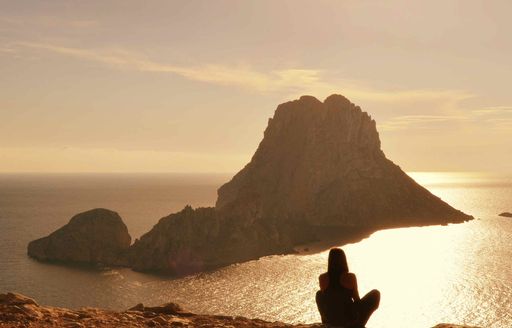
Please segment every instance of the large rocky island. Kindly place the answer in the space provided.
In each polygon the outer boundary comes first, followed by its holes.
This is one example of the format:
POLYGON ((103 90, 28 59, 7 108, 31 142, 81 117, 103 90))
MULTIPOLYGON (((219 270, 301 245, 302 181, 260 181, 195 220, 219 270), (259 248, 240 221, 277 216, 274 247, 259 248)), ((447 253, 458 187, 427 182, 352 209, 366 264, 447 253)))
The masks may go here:
MULTIPOLYGON (((215 207, 193 209, 189 205, 181 211, 163 218, 148 232, 127 249, 120 248, 115 259, 109 260, 101 259, 104 264, 129 266, 136 270, 178 274, 185 274, 268 255, 294 252, 294 246, 312 242, 331 239, 339 244, 384 228, 454 223, 462 222, 472 218, 447 204, 418 184, 383 154, 375 121, 365 112, 341 95, 332 95, 322 102, 308 95, 278 106, 264 133, 264 137, 250 162, 227 183, 220 187, 215 207)), ((38 242, 29 246, 28 255, 43 260, 63 260, 53 256, 44 242, 38 242)))

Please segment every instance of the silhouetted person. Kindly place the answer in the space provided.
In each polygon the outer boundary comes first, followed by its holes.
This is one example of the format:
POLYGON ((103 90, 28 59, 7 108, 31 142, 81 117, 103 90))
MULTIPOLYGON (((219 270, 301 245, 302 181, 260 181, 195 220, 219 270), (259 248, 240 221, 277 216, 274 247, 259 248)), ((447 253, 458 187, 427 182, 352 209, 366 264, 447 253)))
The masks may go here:
POLYGON ((349 328, 364 327, 372 314, 379 306, 380 300, 380 292, 374 289, 367 294, 362 298, 359 297, 356 275, 349 272, 348 266, 345 254, 341 248, 332 248, 329 253, 328 264, 328 271, 319 276, 320 289, 316 294, 316 302, 322 319, 322 323, 349 328))

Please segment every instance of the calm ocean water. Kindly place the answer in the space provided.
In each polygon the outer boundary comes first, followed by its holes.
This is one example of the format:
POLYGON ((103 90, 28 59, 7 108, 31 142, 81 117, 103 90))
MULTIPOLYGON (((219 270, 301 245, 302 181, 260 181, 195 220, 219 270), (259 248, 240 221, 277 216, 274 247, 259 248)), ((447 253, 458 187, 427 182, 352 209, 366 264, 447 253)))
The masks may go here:
MULTIPOLYGON (((84 306, 103 307, 122 310, 141 302, 151 305, 174 301, 195 312, 237 315, 290 322, 318 322, 319 318, 314 301, 318 275, 326 269, 327 252, 305 255, 272 256, 180 279, 136 273, 128 269, 116 269, 97 271, 39 263, 26 257, 26 245, 31 240, 44 236, 68 222, 73 214, 95 207, 106 207, 120 213, 134 238, 149 230, 160 218, 189 204, 193 207, 214 205, 217 187, 230 178, 226 175, 41 175, 27 174, 23 175, 0 175, 0 292, 15 291, 31 296, 43 304, 76 308, 84 306)), ((512 219, 496 216, 502 211, 512 211, 512 177, 470 173, 411 173, 413 177, 441 198, 476 218, 470 222, 456 225, 393 229, 377 232, 361 242, 344 246, 351 270, 357 274, 361 294, 377 287, 382 293, 381 307, 368 323, 368 327, 429 327, 441 321, 489 327, 512 327, 512 219)))

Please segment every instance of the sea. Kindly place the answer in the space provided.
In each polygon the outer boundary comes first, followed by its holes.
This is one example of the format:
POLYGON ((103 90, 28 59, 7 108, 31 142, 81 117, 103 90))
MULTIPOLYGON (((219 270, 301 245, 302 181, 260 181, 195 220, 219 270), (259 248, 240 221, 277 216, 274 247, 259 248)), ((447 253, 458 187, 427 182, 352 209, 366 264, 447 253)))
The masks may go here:
MULTIPOLYGON (((319 274, 327 270, 327 251, 271 256, 185 277, 174 277, 140 273, 124 268, 90 269, 41 263, 31 259, 26 255, 27 242, 47 235, 68 222, 73 215, 93 208, 102 207, 119 212, 134 239, 150 230, 159 219, 188 205, 197 206, 214 206, 217 187, 231 178, 229 174, 170 174, 0 174, 0 293, 12 291, 30 296, 41 304, 69 308, 92 307, 125 310, 137 304, 156 305, 172 301, 193 312, 239 316, 291 323, 311 323, 320 321, 315 302, 319 274)), ((375 288, 382 292, 381 304, 366 327, 430 327, 443 322, 485 327, 512 328, 512 218, 498 216, 500 212, 512 211, 512 175, 468 172, 409 172, 414 179, 445 201, 476 218, 467 223, 381 230, 358 242, 341 246, 347 254, 350 270, 357 275, 361 295, 375 288)))

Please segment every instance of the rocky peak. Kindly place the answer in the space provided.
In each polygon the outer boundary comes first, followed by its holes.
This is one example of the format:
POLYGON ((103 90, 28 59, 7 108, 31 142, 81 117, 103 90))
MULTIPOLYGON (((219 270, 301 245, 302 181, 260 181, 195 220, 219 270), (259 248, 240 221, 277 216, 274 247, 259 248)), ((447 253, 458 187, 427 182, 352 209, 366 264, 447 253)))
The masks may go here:
POLYGON ((264 133, 264 137, 249 164, 218 190, 217 209, 251 221, 263 218, 268 219, 302 221, 313 225, 362 226, 389 225, 392 217, 397 222, 414 222, 426 217, 435 220, 443 221, 442 217, 434 218, 437 214, 429 213, 430 209, 443 207, 453 214, 452 209, 413 181, 384 155, 374 119, 342 95, 331 95, 323 103, 311 96, 304 96, 297 100, 286 102, 278 106, 264 133))
MULTIPOLYGON (((311 96, 303 96, 298 100, 287 102, 278 106, 275 112, 274 118, 269 120, 269 124, 265 132, 265 138, 275 136, 283 138, 301 139, 306 145, 310 144, 316 147, 328 147, 335 141, 338 148, 328 150, 335 151, 343 151, 342 146, 351 146, 355 148, 364 148, 370 151, 380 151, 380 141, 375 122, 367 113, 362 111, 360 107, 355 105, 342 95, 330 95, 323 103, 311 96)), ((269 143, 264 139, 258 151, 269 143)), ((278 143, 288 140, 283 139, 279 140, 269 140, 278 143)))
POLYGON ((303 96, 299 99, 281 104, 277 107, 274 117, 270 119, 262 140, 250 163, 229 182, 219 189, 216 209, 240 212, 247 204, 257 216, 265 216, 286 217, 307 212, 307 206, 314 200, 308 198, 321 187, 343 175, 350 174, 355 170, 373 167, 376 159, 383 159, 384 155, 380 149, 380 141, 375 122, 370 116, 342 95, 331 95, 323 103, 313 96, 303 96), (293 214, 282 207, 293 207, 293 214))

